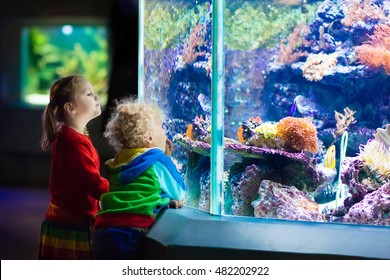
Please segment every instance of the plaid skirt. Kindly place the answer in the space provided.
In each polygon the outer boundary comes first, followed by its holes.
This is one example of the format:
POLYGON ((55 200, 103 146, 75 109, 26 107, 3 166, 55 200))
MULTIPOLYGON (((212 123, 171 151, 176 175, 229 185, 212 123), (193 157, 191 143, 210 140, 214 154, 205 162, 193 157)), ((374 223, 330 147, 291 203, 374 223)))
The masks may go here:
POLYGON ((61 260, 78 259, 92 259, 91 252, 91 227, 86 225, 73 225, 59 221, 53 220, 53 213, 58 214, 59 210, 57 207, 51 204, 46 215, 46 217, 42 224, 40 236, 38 259, 46 259, 44 260, 53 259, 61 260))

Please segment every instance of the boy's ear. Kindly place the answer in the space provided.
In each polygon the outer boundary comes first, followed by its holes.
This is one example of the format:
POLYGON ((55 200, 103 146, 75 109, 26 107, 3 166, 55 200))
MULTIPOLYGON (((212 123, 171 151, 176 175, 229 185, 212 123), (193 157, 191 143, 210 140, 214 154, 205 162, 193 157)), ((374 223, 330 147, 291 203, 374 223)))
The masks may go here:
POLYGON ((144 143, 151 144, 153 140, 152 134, 149 132, 147 132, 143 137, 143 139, 144 143))
POLYGON ((70 102, 68 102, 64 104, 64 108, 65 112, 69 113, 70 114, 74 114, 76 110, 75 109, 74 105, 70 102))

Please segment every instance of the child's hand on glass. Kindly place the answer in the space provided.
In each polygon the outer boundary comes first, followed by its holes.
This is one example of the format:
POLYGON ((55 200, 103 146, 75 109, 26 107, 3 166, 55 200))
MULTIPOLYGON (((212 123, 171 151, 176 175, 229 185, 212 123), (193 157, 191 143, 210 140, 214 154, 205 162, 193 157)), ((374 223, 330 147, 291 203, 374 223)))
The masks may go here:
POLYGON ((183 207, 183 205, 184 205, 182 200, 171 200, 169 206, 169 208, 175 208, 177 209, 183 207))
POLYGON ((170 156, 172 156, 172 151, 173 153, 174 148, 173 144, 171 140, 167 139, 166 142, 165 155, 170 156))

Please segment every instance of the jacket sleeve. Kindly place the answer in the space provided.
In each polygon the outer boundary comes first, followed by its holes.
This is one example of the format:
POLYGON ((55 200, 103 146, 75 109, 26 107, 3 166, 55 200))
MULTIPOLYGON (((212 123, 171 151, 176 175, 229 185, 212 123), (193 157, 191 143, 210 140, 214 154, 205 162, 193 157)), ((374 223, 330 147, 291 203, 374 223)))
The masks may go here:
POLYGON ((178 200, 183 200, 185 193, 185 185, 181 177, 174 164, 168 156, 164 161, 157 161, 153 166, 158 177, 162 191, 168 195, 171 199, 178 200))
POLYGON ((73 173, 79 181, 83 187, 85 187, 87 193, 99 201, 100 195, 108 191, 108 180, 100 176, 100 160, 96 150, 91 143, 85 142, 78 142, 71 153, 71 164, 73 173))

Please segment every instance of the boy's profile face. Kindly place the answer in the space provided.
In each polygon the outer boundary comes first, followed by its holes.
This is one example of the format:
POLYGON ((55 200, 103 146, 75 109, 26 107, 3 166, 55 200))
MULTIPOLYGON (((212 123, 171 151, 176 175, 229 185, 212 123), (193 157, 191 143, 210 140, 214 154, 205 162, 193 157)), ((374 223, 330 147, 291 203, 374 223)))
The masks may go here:
POLYGON ((167 133, 165 129, 162 127, 163 123, 162 123, 161 119, 156 119, 156 120, 152 133, 152 145, 159 148, 163 151, 165 152, 166 146, 167 135, 165 134, 167 133))

